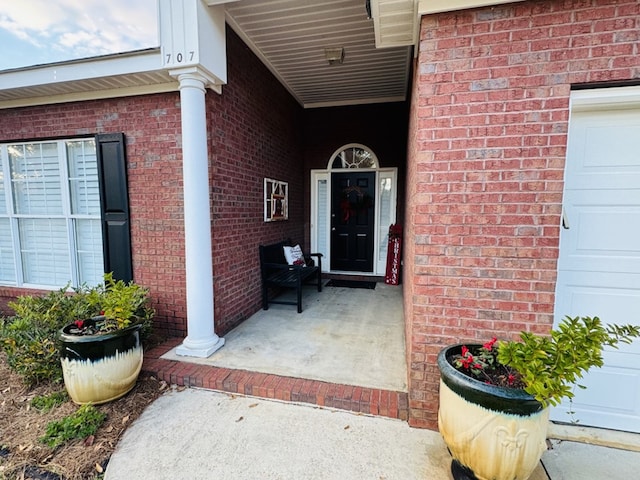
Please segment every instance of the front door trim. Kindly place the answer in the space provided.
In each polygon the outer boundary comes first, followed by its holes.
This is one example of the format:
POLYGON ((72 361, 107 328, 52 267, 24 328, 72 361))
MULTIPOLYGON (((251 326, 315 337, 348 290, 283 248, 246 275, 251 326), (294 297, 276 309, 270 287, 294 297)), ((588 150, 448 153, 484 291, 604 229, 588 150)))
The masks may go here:
POLYGON ((310 243, 311 251, 323 253, 323 266, 325 273, 346 274, 356 274, 364 276, 381 276, 385 274, 386 258, 380 258, 380 252, 388 238, 388 226, 396 222, 397 188, 397 168, 379 168, 375 169, 349 169, 344 171, 355 172, 376 172, 375 220, 374 231, 374 272, 346 272, 330 270, 331 261, 330 238, 331 212, 331 169, 311 169, 310 230, 310 243), (388 186, 388 203, 383 209, 381 186, 383 182, 388 186), (320 204, 324 197, 324 206, 320 204), (388 217, 384 214, 388 209, 388 217), (323 196, 323 191, 327 194, 323 196))

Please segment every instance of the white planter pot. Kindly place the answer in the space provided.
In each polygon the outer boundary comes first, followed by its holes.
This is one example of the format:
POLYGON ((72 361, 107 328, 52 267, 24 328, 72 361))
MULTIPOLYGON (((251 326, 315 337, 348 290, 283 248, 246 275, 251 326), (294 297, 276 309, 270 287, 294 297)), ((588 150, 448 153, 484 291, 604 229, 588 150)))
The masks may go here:
POLYGON ((439 430, 453 457, 452 472, 456 480, 470 479, 485 480, 527 480, 538 465, 546 446, 549 411, 524 391, 490 385, 469 377, 458 371, 448 362, 447 357, 460 353, 461 345, 455 345, 442 351, 437 361, 441 372, 439 418, 439 430))
POLYGON ((62 343, 61 361, 65 386, 72 400, 78 404, 102 404, 121 397, 127 393, 134 387, 142 367, 143 359, 143 351, 140 339, 140 323, 124 329, 106 334, 96 335, 72 335, 68 333, 70 326, 63 328, 60 334, 60 339, 62 343))

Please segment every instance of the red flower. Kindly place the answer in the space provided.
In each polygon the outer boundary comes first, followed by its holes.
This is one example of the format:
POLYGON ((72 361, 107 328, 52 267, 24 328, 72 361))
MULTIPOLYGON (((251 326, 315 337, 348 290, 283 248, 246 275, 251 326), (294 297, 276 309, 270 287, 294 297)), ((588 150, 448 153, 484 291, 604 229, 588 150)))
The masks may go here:
POLYGON ((483 348, 490 351, 493 347, 497 340, 496 336, 495 338, 494 336, 491 340, 483 345, 483 348))
POLYGON ((75 320, 74 323, 75 324, 77 328, 82 329, 84 325, 84 321, 82 320, 75 320))
POLYGON ((461 353, 462 357, 466 357, 469 352, 469 348, 468 350, 467 346, 463 345, 461 348, 461 353))
POLYGON ((509 374, 507 380, 509 385, 512 385, 514 383, 515 379, 515 375, 511 374, 509 374))
POLYGON ((471 366, 474 362, 475 361, 473 356, 469 354, 469 355, 465 357, 462 361, 462 366, 467 369, 471 367, 471 366))

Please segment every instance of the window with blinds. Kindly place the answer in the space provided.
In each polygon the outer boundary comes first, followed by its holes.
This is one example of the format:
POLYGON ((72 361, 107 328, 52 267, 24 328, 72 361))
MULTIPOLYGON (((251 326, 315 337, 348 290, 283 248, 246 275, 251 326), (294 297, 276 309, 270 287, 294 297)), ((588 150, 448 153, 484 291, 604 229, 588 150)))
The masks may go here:
POLYGON ((95 139, 77 139, 0 145, 0 273, 0 283, 12 285, 60 287, 70 282, 73 286, 99 283, 103 277, 103 255, 100 213, 100 197, 95 139))

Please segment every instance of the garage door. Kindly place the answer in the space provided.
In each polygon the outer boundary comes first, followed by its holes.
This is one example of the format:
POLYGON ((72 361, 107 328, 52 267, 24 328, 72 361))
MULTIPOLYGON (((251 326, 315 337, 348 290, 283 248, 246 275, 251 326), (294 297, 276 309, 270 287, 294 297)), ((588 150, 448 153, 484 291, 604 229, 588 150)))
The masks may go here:
MULTIPOLYGON (((576 92, 572 97, 572 109, 569 132, 563 203, 564 219, 561 230, 555 312, 555 324, 566 315, 597 316, 607 323, 632 323, 640 326, 640 89, 626 88, 576 92)), ((586 390, 577 389, 573 405, 573 418, 586 425, 640 433, 640 340, 631 345, 609 350, 605 353, 605 367, 591 371, 583 380, 586 390)), ((552 420, 567 422, 572 420, 567 403, 552 410, 552 420)))

